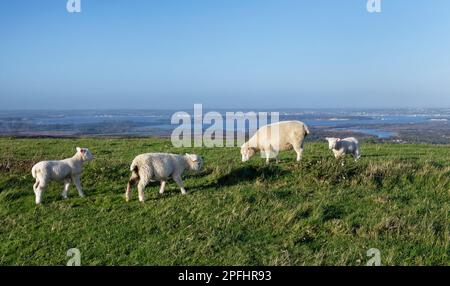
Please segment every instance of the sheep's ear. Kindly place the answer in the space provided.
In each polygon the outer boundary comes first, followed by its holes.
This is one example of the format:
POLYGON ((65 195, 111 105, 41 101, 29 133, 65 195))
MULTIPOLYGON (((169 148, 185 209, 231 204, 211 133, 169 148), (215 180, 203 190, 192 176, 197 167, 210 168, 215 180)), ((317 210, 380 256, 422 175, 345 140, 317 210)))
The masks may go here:
POLYGON ((76 147, 76 151, 79 152, 81 152, 81 148, 80 147, 76 147))

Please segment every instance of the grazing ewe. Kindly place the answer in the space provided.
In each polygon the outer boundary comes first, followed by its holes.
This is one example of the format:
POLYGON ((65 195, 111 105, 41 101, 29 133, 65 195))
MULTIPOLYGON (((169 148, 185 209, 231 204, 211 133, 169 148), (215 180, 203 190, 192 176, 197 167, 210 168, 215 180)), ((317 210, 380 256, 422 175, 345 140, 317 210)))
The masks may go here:
POLYGON ((128 183, 125 196, 128 202, 131 198, 131 189, 138 181, 138 187, 139 201, 144 202, 145 198, 144 193, 144 189, 149 182, 160 181, 161 185, 159 193, 163 194, 166 182, 169 178, 173 178, 180 188, 183 195, 186 194, 181 176, 186 169, 194 171, 199 171, 203 165, 203 160, 200 156, 193 154, 180 155, 163 153, 148 153, 139 155, 134 159, 131 165, 130 170, 132 173, 128 183))
POLYGON ((242 163, 248 160, 258 151, 265 154, 266 163, 269 163, 269 159, 273 157, 277 158, 279 150, 280 151, 288 150, 293 148, 297 154, 297 161, 301 161, 303 150, 303 143, 306 135, 310 134, 308 127, 303 122, 297 121, 284 121, 275 123, 261 127, 248 141, 241 146, 242 163))
POLYGON ((359 143, 357 139, 353 137, 352 137, 342 139, 336 138, 326 138, 329 144, 329 148, 333 151, 335 158, 338 159, 345 156, 347 154, 351 154, 355 160, 356 162, 361 156, 360 154, 359 143))
POLYGON ((33 178, 36 179, 33 189, 35 193, 35 200, 36 204, 40 204, 42 199, 42 193, 50 181, 64 181, 64 189, 62 193, 62 198, 67 199, 68 190, 71 182, 74 183, 79 193, 80 197, 85 197, 81 187, 80 178, 82 172, 82 168, 84 163, 93 159, 92 153, 86 148, 82 148, 76 147, 76 154, 71 158, 58 161, 42 161, 34 165, 31 170, 33 178))

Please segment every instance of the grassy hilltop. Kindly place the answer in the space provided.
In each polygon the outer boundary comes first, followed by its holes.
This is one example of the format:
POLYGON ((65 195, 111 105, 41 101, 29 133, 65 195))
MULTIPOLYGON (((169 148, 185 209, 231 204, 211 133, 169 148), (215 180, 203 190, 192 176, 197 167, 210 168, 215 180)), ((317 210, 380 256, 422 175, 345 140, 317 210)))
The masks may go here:
POLYGON ((366 250, 377 247, 381 252, 382 265, 449 265, 450 147, 434 145, 362 144, 362 159, 356 163, 349 159, 344 166, 337 164, 325 142, 306 142, 304 160, 297 164, 293 151, 282 153, 281 162, 265 165, 264 160, 256 156, 246 163, 241 163, 239 150, 235 148, 175 149, 166 139, 19 139, 0 138, 0 265, 65 265, 67 249, 77 247, 81 252, 83 265, 365 265, 368 259, 366 250), (204 156, 205 168, 200 174, 186 174, 185 181, 188 196, 182 196, 174 181, 168 183, 165 195, 159 195, 157 183, 146 188, 147 201, 143 204, 138 202, 136 189, 131 202, 125 203, 124 192, 129 175, 129 165, 136 154, 160 151, 179 153, 194 152, 204 156), (73 185, 70 190, 68 200, 61 200, 62 183, 52 183, 44 194, 43 206, 35 206, 30 170, 33 164, 43 159, 59 159, 72 156, 77 146, 90 148, 97 158, 86 165, 82 182, 87 198, 79 198, 73 185))

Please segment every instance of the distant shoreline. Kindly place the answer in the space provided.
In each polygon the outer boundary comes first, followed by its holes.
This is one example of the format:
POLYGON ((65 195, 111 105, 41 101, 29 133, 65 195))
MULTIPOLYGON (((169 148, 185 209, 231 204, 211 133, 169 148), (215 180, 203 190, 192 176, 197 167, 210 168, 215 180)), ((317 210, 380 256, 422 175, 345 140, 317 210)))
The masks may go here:
MULTIPOLYGON (((307 124, 312 132, 308 139, 310 141, 319 141, 326 137, 343 137, 354 136, 360 139, 381 142, 416 143, 450 144, 450 109, 358 109, 291 109, 277 110, 279 114, 279 120, 300 120, 307 124)), ((178 124, 172 124, 173 110, 75 110, 69 111, 54 110, 50 111, 0 111, 0 137, 29 138, 169 138, 178 124)), ((230 132, 249 133, 249 126, 239 130, 238 126, 229 126, 224 120, 223 131, 230 132)), ((208 122, 202 125, 203 132, 210 127, 212 123, 208 122)), ((236 109, 229 112, 248 112, 248 110, 236 109)), ((203 117, 210 109, 203 109, 203 117)), ((224 109, 216 111, 223 115, 224 109)), ((258 112, 263 110, 253 110, 258 112)), ((175 122, 179 122, 177 117, 175 122)))

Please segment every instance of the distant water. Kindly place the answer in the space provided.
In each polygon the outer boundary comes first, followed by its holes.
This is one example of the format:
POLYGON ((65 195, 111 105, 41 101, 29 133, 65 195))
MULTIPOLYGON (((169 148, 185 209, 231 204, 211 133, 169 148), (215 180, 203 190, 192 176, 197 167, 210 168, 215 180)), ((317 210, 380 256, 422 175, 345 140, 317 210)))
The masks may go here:
MULTIPOLYGON (((172 130, 178 126, 177 124, 171 125, 171 117, 177 111, 165 110, 84 110, 82 111, 0 111, 0 135, 7 135, 123 135, 147 135, 166 136, 171 134, 172 130)), ((417 124, 424 124, 430 122, 448 122, 450 118, 450 109, 411 109, 389 110, 307 110, 286 109, 277 110, 280 114, 280 120, 301 120, 311 127, 327 131, 347 131, 360 133, 381 138, 390 138, 397 134, 391 130, 393 126, 417 124)), ((230 112, 242 111, 246 113, 250 110, 226 110, 230 112)), ((193 110, 185 110, 193 117, 193 110)), ((224 115, 226 111, 217 111, 224 115)), ((210 111, 204 110, 203 115, 210 111)), ((252 110, 257 112, 266 110, 252 110)), ((207 128, 209 124, 202 127, 207 128)))
POLYGON ((335 130, 340 131, 348 131, 358 133, 375 136, 381 139, 387 139, 396 136, 396 133, 392 131, 386 131, 378 129, 360 128, 347 128, 349 129, 343 128, 335 128, 335 130))

